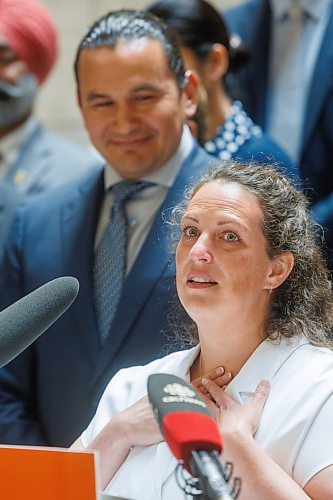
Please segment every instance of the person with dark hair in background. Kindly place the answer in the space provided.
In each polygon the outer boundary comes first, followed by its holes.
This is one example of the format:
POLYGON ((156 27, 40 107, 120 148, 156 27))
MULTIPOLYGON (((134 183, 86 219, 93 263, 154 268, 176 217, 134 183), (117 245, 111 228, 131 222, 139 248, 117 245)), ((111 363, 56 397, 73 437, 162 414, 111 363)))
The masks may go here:
POLYGON ((316 221, 325 229, 325 238, 328 248, 326 256, 330 270, 333 271, 333 170, 332 166, 333 150, 333 58, 332 49, 333 27, 333 0, 249 0, 223 13, 231 33, 237 34, 251 54, 249 63, 237 71, 237 79, 246 111, 279 144, 284 147, 298 167, 300 177, 305 191, 310 201, 316 221))
POLYGON ((186 75, 173 32, 153 15, 130 10, 107 13, 93 24, 80 42, 75 63, 79 103, 86 128, 95 147, 105 159, 106 165, 67 185, 34 198, 19 209, 5 249, 4 269, 0 276, 0 307, 4 307, 53 278, 68 275, 74 276, 80 281, 80 292, 72 307, 36 342, 0 372, 0 443, 44 444, 66 446, 80 434, 92 417, 101 394, 111 376, 122 367, 147 362, 159 355, 168 341, 169 326, 168 317, 171 299, 175 293, 174 261, 169 252, 170 229, 163 223, 162 213, 180 201, 186 185, 197 180, 215 159, 198 146, 186 125, 186 119, 195 112, 197 96, 196 80, 189 71, 186 75))
POLYGON ((34 116, 34 107, 39 88, 44 82, 55 63, 57 55, 57 31, 53 20, 47 9, 37 0, 0 0, 0 243, 0 253, 11 221, 14 208, 22 198, 60 185, 86 172, 99 163, 98 156, 65 139, 45 130, 34 116), (6 195, 11 191, 11 196, 6 195))
POLYGON ((333 303, 330 280, 317 240, 317 230, 309 213, 307 200, 282 174, 272 167, 229 161, 215 167, 205 174, 196 186, 187 190, 184 202, 173 210, 179 241, 176 252, 178 296, 183 307, 184 322, 179 314, 178 324, 186 324, 184 335, 192 340, 193 348, 174 353, 143 366, 134 366, 118 372, 106 388, 92 422, 72 447, 76 449, 90 448, 99 452, 99 474, 102 488, 112 495, 139 500, 174 500, 185 498, 177 477, 177 462, 162 437, 147 398, 147 380, 149 375, 159 373, 176 375, 190 382, 200 391, 221 431, 223 442, 222 459, 233 463, 233 471, 242 481, 240 499, 300 500, 304 499, 325 500, 333 498, 333 435, 332 430, 333 408, 333 303), (224 381, 225 387, 221 387, 212 379, 218 375, 224 381))
POLYGON ((232 90, 228 91, 227 78, 244 60, 243 53, 239 53, 230 46, 229 34, 223 19, 213 6, 204 0, 159 0, 145 7, 147 11, 155 14, 175 30, 179 36, 185 68, 194 70, 198 76, 205 96, 200 102, 204 125, 199 123, 203 145, 206 151, 222 160, 236 158, 243 161, 254 160, 264 163, 276 161, 288 176, 297 178, 297 170, 283 150, 270 140, 246 113, 241 102, 231 98, 232 90))

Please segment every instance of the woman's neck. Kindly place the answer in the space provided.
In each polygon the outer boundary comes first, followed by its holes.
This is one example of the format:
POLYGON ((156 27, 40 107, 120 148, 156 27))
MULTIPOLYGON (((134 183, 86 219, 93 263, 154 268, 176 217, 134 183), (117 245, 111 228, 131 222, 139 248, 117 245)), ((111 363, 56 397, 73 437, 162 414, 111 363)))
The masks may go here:
POLYGON ((197 364, 196 371, 197 375, 201 376, 209 372, 218 367, 222 366, 226 372, 230 372, 233 377, 239 372, 242 367, 265 338, 262 327, 259 325, 249 328, 248 326, 243 329, 239 326, 235 325, 231 328, 224 328, 221 324, 216 331, 207 328, 203 331, 199 327, 199 335, 201 348, 200 359, 197 364))
POLYGON ((212 139, 216 136, 217 131, 220 127, 230 115, 231 109, 232 104, 230 98, 226 94, 220 84, 218 84, 218 87, 210 92, 208 97, 207 106, 207 113, 205 139, 207 141, 212 139))

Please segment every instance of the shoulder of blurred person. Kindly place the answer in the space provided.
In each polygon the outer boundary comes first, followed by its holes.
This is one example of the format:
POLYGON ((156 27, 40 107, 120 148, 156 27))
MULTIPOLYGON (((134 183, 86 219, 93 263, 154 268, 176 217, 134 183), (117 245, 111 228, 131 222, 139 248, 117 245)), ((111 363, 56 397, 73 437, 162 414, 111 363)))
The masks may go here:
POLYGON ((244 145, 240 147, 237 158, 243 161, 255 161, 263 165, 268 164, 275 164, 279 170, 280 170, 299 188, 301 187, 298 170, 296 166, 282 148, 281 148, 273 141, 270 138, 267 134, 262 131, 258 136, 250 138, 244 145))
POLYGON ((36 127, 27 142, 22 145, 22 149, 15 163, 10 166, 3 179, 21 192, 29 195, 38 193, 42 191, 57 187, 84 175, 91 170, 98 168, 104 161, 94 148, 84 147, 71 141, 60 135, 47 130, 40 124, 36 122, 36 127))

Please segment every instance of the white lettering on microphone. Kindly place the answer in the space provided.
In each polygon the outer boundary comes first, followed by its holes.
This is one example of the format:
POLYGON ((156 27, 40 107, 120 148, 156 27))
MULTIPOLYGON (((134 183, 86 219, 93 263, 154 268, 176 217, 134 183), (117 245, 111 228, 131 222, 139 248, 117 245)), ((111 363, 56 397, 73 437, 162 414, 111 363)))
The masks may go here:
POLYGON ((207 406, 204 402, 198 399, 195 399, 191 397, 181 396, 166 396, 161 399, 165 403, 189 403, 200 406, 206 408, 207 406))

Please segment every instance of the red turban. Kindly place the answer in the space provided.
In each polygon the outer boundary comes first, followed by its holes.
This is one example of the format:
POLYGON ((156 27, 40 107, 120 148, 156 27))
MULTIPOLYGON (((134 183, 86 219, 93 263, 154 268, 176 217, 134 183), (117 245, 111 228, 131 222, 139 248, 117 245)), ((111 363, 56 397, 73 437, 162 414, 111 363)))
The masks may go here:
POLYGON ((0 32, 4 37, 13 52, 22 60, 26 63, 29 69, 36 77, 39 84, 44 81, 56 60, 57 54, 57 33, 55 24, 48 10, 37 0, 0 0, 0 32))

